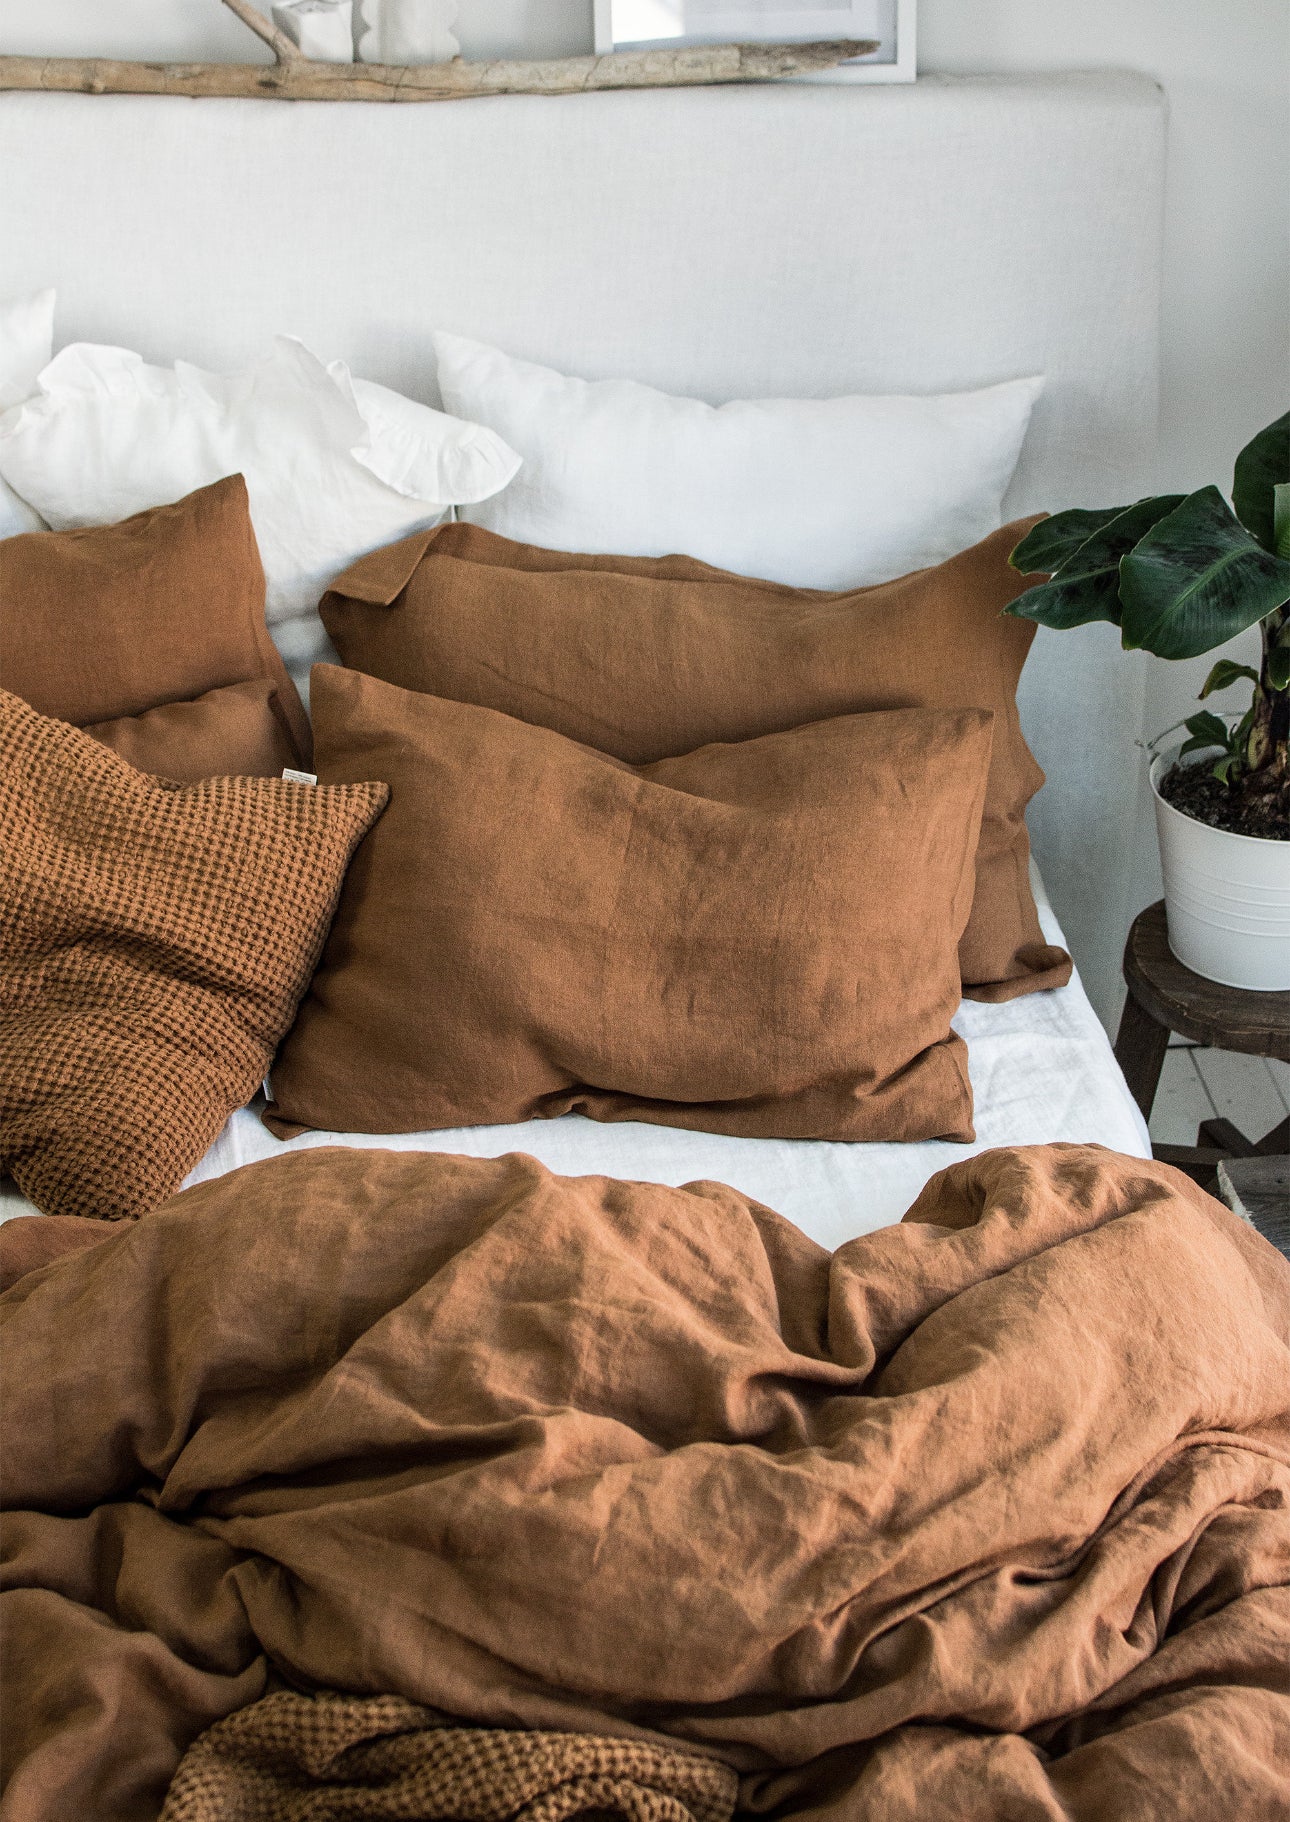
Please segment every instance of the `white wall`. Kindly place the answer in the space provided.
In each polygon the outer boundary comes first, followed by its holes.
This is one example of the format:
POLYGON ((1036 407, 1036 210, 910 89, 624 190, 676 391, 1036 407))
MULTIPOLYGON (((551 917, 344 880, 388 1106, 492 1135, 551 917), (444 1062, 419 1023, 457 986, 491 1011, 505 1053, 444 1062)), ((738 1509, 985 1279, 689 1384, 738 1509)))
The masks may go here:
MULTIPOLYGON (((920 0, 919 61, 923 70, 961 73, 1127 66, 1159 79, 1170 102, 1169 168, 1166 205, 1159 486, 1182 490, 1213 481, 1228 486, 1233 457, 1244 440, 1286 406, 1290 392, 1290 4, 1283 0, 1060 0, 920 0)), ((0 49, 14 53, 255 60, 262 48, 216 0, 0 0, 0 49)), ((592 47, 591 0, 461 0, 458 31, 466 56, 567 54, 592 47)), ((1210 659, 1179 665, 1151 664, 1144 733, 1156 733, 1189 711, 1210 659)), ((1144 792, 1138 903, 1158 893, 1155 846, 1144 792)), ((1257 643, 1249 634, 1235 649, 1251 655, 1257 643)))
MULTIPOLYGON (((271 55, 218 0, 0 0, 0 51, 9 54, 111 57, 148 60, 268 61, 271 55)), ((466 57, 571 55, 593 49, 593 0, 461 0, 457 34, 466 57)), ((254 0, 263 12, 269 13, 269 0, 254 0)))
MULTIPOLYGON (((1161 81, 1170 102, 1169 174, 1166 213, 1160 485, 1174 490, 1230 480, 1231 460, 1243 441, 1286 404, 1290 382, 1290 0, 1032 0, 919 0, 919 63, 924 70, 963 74, 1119 66, 1145 71, 1161 81)), ((217 0, 0 0, 0 49, 11 53, 254 60, 269 54, 217 0)), ((592 0, 461 0, 458 33, 466 56, 571 54, 592 48, 592 0)), ((1152 665, 1148 692, 1147 731, 1156 732, 1189 710, 1208 661, 1177 666, 1152 665)))
MULTIPOLYGON (((1159 79, 1170 100, 1170 159, 1166 220, 1160 484, 1181 489, 1229 477, 1231 459, 1242 441, 1285 404, 1290 378, 1290 0, 1065 0, 919 0, 919 63, 927 71, 961 73, 1119 67, 1143 70, 1159 79)), ((0 50, 11 53, 255 61, 269 52, 216 0, 0 0, 0 50)), ((466 56, 571 54, 592 47, 592 0, 460 0, 459 36, 466 56)), ((1179 693, 1161 686, 1162 705, 1179 693)))

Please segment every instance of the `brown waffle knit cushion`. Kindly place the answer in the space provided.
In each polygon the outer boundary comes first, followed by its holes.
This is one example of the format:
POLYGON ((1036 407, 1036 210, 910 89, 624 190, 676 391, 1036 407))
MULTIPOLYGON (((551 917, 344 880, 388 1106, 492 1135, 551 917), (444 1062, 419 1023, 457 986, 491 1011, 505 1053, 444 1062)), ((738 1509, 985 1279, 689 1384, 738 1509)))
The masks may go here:
POLYGON ((142 1214, 173 1192, 233 1111, 254 1093, 312 975, 352 852, 385 805, 387 786, 363 782, 325 789, 267 779, 216 778, 186 787, 147 778, 89 736, 0 690, 0 1150, 0 1165, 43 1212, 117 1218, 142 1214))
POLYGON ((279 1822, 307 1816, 321 1822, 362 1817, 371 1822, 452 1822, 459 1817, 478 1822, 562 1822, 563 1818, 602 1816, 621 1822, 730 1822, 737 1791, 736 1775, 726 1765, 684 1747, 580 1733, 456 1726, 400 1697, 308 1696, 280 1690, 218 1722, 194 1742, 171 1784, 160 1822, 279 1822))

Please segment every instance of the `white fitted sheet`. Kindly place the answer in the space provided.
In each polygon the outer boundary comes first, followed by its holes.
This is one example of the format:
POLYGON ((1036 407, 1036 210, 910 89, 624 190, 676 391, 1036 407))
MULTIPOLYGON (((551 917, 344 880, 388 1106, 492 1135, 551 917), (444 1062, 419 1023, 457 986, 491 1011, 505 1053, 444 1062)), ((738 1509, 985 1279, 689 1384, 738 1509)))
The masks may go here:
MULTIPOLYGON (((1110 1045, 1076 974, 1067 987, 994 1006, 964 1000, 953 1023, 968 1045, 977 1135, 975 1143, 882 1144, 739 1138, 636 1123, 604 1124, 573 1115, 549 1121, 394 1135, 312 1132, 282 1143, 260 1123, 258 1102, 235 1113, 186 1184, 203 1182, 251 1161, 282 1156, 288 1151, 331 1144, 454 1153, 480 1157, 526 1152, 561 1175, 598 1174, 677 1185, 706 1178, 726 1183, 781 1212, 830 1251, 849 1238, 899 1220, 931 1175, 951 1163, 992 1147, 1061 1141, 1094 1142, 1134 1156, 1151 1156, 1146 1126, 1110 1050, 1110 1045)), ((37 1212, 6 1179, 0 1186, 0 1219, 37 1212)), ((1046 939, 1061 944, 1063 936, 1036 871, 1033 876, 1046 939)))

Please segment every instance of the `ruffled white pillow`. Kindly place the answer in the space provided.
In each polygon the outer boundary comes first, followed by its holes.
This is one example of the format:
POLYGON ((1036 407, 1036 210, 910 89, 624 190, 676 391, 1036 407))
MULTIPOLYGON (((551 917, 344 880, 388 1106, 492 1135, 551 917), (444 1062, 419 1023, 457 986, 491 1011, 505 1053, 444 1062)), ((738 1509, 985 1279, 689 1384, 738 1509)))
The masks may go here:
MULTIPOLYGON (((0 304, 0 413, 28 399, 37 390, 37 375, 50 362, 56 292, 52 289, 0 304)), ((0 477, 0 538, 27 531, 45 529, 45 524, 36 511, 0 477)))
POLYGON ((328 584, 362 554, 436 523, 451 505, 478 502, 508 484, 520 460, 496 433, 352 377, 342 361, 327 367, 296 339, 282 336, 262 359, 231 375, 212 374, 182 361, 163 369, 124 349, 81 343, 67 347, 39 373, 37 396, 0 417, 0 473, 58 529, 113 522, 234 473, 243 473, 267 581, 266 619, 297 683, 306 689, 310 665, 333 656, 316 607, 328 584))

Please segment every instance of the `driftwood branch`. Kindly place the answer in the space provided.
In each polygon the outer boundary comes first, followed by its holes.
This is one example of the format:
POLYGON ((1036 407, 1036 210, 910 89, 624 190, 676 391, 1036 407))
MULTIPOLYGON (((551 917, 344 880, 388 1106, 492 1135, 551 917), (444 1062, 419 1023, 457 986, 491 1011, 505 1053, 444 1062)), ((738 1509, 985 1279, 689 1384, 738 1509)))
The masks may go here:
POLYGON ((303 58, 291 41, 273 27, 244 0, 224 0, 275 50, 276 64, 173 64, 89 59, 0 56, 0 90, 14 90, 323 101, 426 102, 505 94, 558 95, 597 91, 771 81, 821 71, 879 48, 875 41, 843 40, 809 44, 692 46, 550 60, 466 62, 459 58, 440 64, 408 66, 325 63, 303 58))

